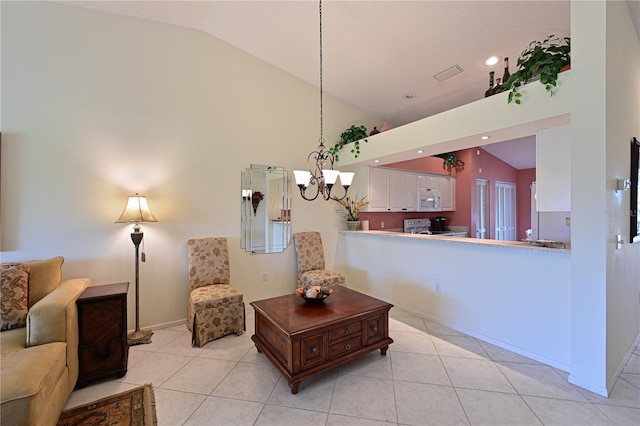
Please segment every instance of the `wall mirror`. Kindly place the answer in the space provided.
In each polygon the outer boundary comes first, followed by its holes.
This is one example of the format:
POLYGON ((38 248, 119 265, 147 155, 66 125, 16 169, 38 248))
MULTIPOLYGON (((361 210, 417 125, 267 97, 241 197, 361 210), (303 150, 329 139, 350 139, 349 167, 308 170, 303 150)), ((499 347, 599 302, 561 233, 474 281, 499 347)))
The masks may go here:
POLYGON ((630 180, 631 184, 630 219, 630 243, 640 242, 640 139, 633 137, 631 144, 631 172, 630 180))
POLYGON ((283 167, 252 164, 241 172, 241 247, 251 254, 273 253, 281 252, 290 244, 291 230, 291 212, 290 177, 283 167))

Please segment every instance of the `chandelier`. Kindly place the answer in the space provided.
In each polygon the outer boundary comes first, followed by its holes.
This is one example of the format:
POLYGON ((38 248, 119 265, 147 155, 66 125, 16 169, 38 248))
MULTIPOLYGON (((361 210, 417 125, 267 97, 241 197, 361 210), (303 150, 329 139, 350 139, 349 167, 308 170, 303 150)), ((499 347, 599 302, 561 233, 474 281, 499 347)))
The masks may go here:
POLYGON ((331 192, 339 177, 344 190, 344 194, 340 199, 344 199, 351 184, 354 174, 351 172, 342 172, 333 169, 334 161, 334 155, 325 149, 323 133, 323 84, 322 27, 322 0, 319 0, 319 6, 320 62, 320 132, 319 145, 317 150, 310 153, 307 159, 308 166, 308 170, 294 170, 293 173, 302 198, 308 201, 312 201, 321 196, 324 200, 328 200, 332 198, 331 192))

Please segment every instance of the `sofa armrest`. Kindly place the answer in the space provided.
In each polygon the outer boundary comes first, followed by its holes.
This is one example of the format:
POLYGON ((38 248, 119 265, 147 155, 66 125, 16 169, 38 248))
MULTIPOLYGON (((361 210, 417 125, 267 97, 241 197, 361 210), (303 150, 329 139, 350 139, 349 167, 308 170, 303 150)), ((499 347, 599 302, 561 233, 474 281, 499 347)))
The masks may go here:
POLYGON ((78 278, 64 281, 54 290, 31 307, 27 316, 26 329, 26 343, 27 347, 56 342, 72 343, 75 339, 77 349, 78 331, 78 325, 76 301, 86 287, 90 285, 90 280, 85 278, 78 278))

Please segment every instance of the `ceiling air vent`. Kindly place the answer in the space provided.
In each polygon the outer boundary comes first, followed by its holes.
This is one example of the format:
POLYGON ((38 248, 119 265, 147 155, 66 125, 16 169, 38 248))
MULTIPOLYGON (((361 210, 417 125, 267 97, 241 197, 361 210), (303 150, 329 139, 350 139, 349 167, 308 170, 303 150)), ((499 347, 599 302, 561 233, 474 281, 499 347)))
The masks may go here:
POLYGON ((433 77, 440 82, 444 81, 464 71, 460 66, 456 64, 456 65, 450 67, 450 68, 446 69, 435 75, 433 77))

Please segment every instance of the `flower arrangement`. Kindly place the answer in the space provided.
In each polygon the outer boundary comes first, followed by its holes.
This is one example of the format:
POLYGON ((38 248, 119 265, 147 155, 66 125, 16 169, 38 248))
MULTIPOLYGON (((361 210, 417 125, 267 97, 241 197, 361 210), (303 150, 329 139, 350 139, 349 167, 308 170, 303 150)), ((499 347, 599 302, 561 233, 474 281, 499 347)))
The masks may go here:
POLYGON ((370 203, 370 201, 366 199, 366 196, 362 198, 357 202, 354 200, 347 197, 343 199, 339 199, 335 196, 331 198, 336 201, 342 205, 346 210, 345 216, 347 221, 359 221, 359 214, 362 208, 370 203))

